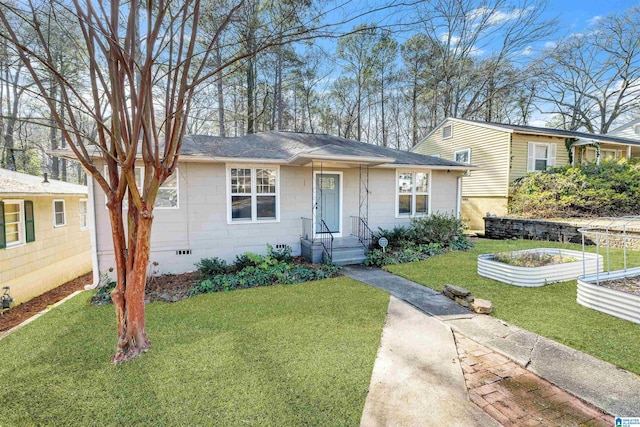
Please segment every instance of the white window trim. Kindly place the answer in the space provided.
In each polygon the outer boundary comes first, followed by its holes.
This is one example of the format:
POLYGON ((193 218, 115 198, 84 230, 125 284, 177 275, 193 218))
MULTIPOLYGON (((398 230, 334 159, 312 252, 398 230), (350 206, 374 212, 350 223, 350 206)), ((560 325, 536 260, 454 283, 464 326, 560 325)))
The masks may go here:
POLYGON ((253 164, 226 164, 226 195, 227 217, 227 225, 255 224, 276 223, 280 222, 280 165, 253 164), (251 220, 238 220, 234 221, 232 218, 231 189, 231 170, 236 168, 243 169, 251 169, 251 182, 252 214, 251 220), (276 219, 267 219, 261 220, 257 218, 257 203, 255 203, 257 195, 256 189, 257 181, 255 178, 255 169, 273 169, 276 173, 276 190, 275 194, 276 200, 276 219))
MULTIPOLYGON (((431 205, 432 203, 432 170, 406 169, 396 169, 395 180, 394 187, 395 185, 395 204, 394 213, 396 219, 408 218, 423 217, 429 216, 432 211, 431 205), (414 177, 412 184, 412 190, 411 194, 412 198, 412 214, 399 214, 399 185, 398 187, 399 175, 401 172, 422 173, 427 173, 428 177, 428 186, 426 195, 428 199, 427 208, 427 214, 422 213, 416 214, 415 211, 416 205, 415 201, 416 191, 416 182, 414 177)), ((420 193, 421 195, 425 193, 420 193)))
MULTIPOLYGON (((2 200, 5 206, 5 230, 6 228, 6 204, 17 204, 20 208, 20 213, 18 223, 18 241, 16 242, 8 243, 6 242, 5 249, 9 249, 18 247, 26 245, 25 213, 24 204, 24 200, 20 199, 6 199, 2 200)), ((6 233, 5 235, 5 240, 6 240, 6 233)))
POLYGON ((89 218, 89 206, 88 199, 86 198, 82 198, 78 200, 79 215, 80 229, 84 231, 84 230, 88 230, 89 218), (84 202, 86 207, 85 212, 85 223, 83 226, 82 217, 82 210, 80 207, 84 202))
POLYGON ((67 225, 66 220, 67 220, 66 207, 66 203, 64 199, 54 199, 52 203, 53 213, 53 222, 54 228, 56 228, 63 227, 67 225), (56 202, 62 202, 64 222, 62 224, 58 224, 56 220, 56 210, 55 208, 56 202))
MULTIPOLYGON (((340 176, 339 191, 339 229, 340 231, 336 233, 332 233, 334 237, 343 237, 343 198, 344 194, 343 189, 344 180, 342 171, 322 170, 324 171, 314 171, 313 181, 312 188, 312 199, 314 206, 316 202, 317 182, 317 176, 320 174, 335 174, 340 176)), ((322 237, 322 233, 318 233, 316 229, 316 209, 313 209, 312 218, 312 223, 313 233, 316 238, 322 237)))
POLYGON ((555 167, 556 163, 557 149, 557 144, 553 143, 540 142, 536 142, 530 141, 528 142, 527 159, 527 172, 532 173, 544 172, 543 170, 539 170, 535 169, 535 164, 536 160, 542 160, 542 158, 537 158, 535 155, 536 150, 536 146, 547 146, 547 159, 543 159, 547 161, 547 167, 545 170, 555 167))
MULTIPOLYGON (((177 201, 176 206, 168 207, 162 207, 154 206, 154 210, 175 210, 179 209, 180 203, 180 185, 179 168, 177 168, 173 171, 176 177, 176 191, 177 201)), ((144 186, 144 166, 135 166, 135 169, 140 169, 140 186, 139 191, 141 191, 144 186)), ((123 201, 123 208, 128 210, 128 204, 127 195, 125 194, 123 201)), ((104 175, 108 182, 107 171, 107 167, 105 164, 104 169, 104 175)), ((109 209, 107 207, 108 200, 105 194, 105 209, 109 209)), ((164 188, 172 188, 160 186, 159 191, 164 188)))
POLYGON ((471 164, 471 148, 464 148, 466 149, 462 149, 454 151, 454 153, 453 160, 457 162, 467 164, 471 164), (456 158, 459 152, 460 153, 465 153, 466 151, 468 160, 467 162, 459 162, 456 158))
POLYGON ((451 139, 453 136, 453 128, 452 124, 448 124, 450 125, 443 126, 442 129, 442 140, 444 140, 451 139), (449 129, 450 127, 450 134, 449 136, 445 136, 444 133, 444 129, 448 127, 449 129))

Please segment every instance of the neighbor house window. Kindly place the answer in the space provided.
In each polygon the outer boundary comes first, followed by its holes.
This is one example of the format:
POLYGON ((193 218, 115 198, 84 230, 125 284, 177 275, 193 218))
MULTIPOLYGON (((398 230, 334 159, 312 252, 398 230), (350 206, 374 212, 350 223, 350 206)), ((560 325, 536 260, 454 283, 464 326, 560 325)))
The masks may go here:
POLYGON ((442 128, 442 137, 443 139, 447 139, 452 137, 452 125, 447 125, 442 128))
POLYGON ((617 154, 615 149, 601 149, 600 152, 600 160, 614 160, 617 158, 617 154))
POLYGON ((429 172, 421 171, 399 171, 397 174, 397 208, 396 212, 398 216, 405 216, 428 215, 429 211, 429 172))
POLYGON ((57 227, 66 226, 65 201, 63 200, 53 200, 54 222, 54 226, 57 227))
POLYGON ((15 200, 5 200, 0 203, 0 248, 7 248, 35 241, 34 213, 33 202, 29 201, 15 200))
POLYGON ((230 220, 233 222, 244 222, 273 221, 277 220, 277 205, 278 201, 277 192, 278 188, 277 175, 277 168, 259 167, 233 167, 228 169, 228 176, 230 192, 230 198, 229 202, 230 210, 230 220))
POLYGON ((86 229, 88 226, 88 203, 86 199, 81 199, 79 202, 79 213, 80 225, 81 229, 86 229))
POLYGON ((468 164, 472 163, 471 162, 470 155, 471 157, 471 148, 466 148, 468 149, 458 150, 454 152, 454 161, 461 163, 468 164))
POLYGON ((528 153, 527 172, 537 172, 544 171, 551 167, 555 166, 556 154, 556 144, 550 143, 538 143, 528 142, 528 153))

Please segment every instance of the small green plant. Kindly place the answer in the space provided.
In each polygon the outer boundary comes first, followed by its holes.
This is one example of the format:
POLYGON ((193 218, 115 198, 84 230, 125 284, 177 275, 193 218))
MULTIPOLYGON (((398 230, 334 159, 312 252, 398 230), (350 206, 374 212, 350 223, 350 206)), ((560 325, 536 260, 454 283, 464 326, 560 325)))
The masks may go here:
POLYGON ((106 272, 102 272, 104 273, 100 273, 100 279, 97 292, 93 296, 91 300, 91 304, 98 306, 112 303, 111 302, 111 297, 110 295, 116 285, 116 281, 110 278, 109 274, 106 272))
POLYGON ((235 272, 222 272, 207 277, 189 290, 191 295, 205 293, 227 291, 279 284, 291 284, 323 279, 336 276, 339 268, 332 264, 321 264, 312 267, 308 266, 292 264, 293 258, 291 254, 292 250, 288 246, 278 250, 268 245, 266 256, 247 252, 236 257, 235 272))
POLYGON ((211 258, 204 258, 194 264, 198 270, 204 278, 210 278, 217 275, 226 273, 228 267, 226 261, 223 260, 217 257, 211 258))

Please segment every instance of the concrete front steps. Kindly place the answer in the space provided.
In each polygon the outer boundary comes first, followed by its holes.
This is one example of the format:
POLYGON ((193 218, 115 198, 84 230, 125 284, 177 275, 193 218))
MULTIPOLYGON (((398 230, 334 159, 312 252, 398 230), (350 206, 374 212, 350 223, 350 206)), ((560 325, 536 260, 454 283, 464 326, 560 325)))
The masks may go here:
POLYGON ((332 262, 337 265, 341 266, 346 265, 354 265, 363 264, 366 258, 365 253, 365 249, 358 239, 352 236, 347 236, 349 237, 336 238, 333 243, 333 247, 332 262))

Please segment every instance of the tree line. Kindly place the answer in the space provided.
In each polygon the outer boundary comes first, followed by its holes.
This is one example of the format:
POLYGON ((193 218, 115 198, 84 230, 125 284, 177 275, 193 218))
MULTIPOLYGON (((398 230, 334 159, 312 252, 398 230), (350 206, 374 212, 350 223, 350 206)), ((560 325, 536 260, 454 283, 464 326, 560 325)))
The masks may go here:
MULTIPOLYGON (((526 125, 541 112, 550 117, 549 126, 604 134, 629 115, 640 113, 640 8, 636 7, 598 19, 581 34, 564 34, 556 19, 550 19, 547 2, 540 0, 431 0, 422 2, 382 5, 376 15, 361 14, 358 25, 346 26, 352 21, 346 17, 340 30, 325 31, 327 12, 334 4, 310 0, 296 1, 251 0, 242 2, 233 20, 220 31, 220 10, 227 10, 235 4, 227 0, 203 1, 203 18, 196 37, 202 42, 216 38, 211 55, 200 66, 209 71, 221 69, 202 81, 194 94, 185 133, 230 136, 273 130, 332 134, 393 148, 410 149, 446 117, 526 125), (385 20, 384 11, 402 18, 385 20), (230 57, 240 58, 231 65, 223 64, 230 57)), ((0 40, 0 167, 37 174, 48 171, 53 178, 83 182, 85 176, 80 166, 47 154, 48 150, 68 147, 46 105, 34 95, 34 83, 6 38, 0 40)), ((75 16, 65 2, 43 2, 37 5, 38 21, 13 23, 25 43, 45 45, 58 70, 80 90, 89 90, 88 50, 76 42, 82 35, 75 16)), ((65 97, 50 70, 38 69, 63 121, 65 97)), ((96 128, 90 114, 77 115, 88 138, 95 137, 96 128)), ((166 87, 156 86, 157 102, 161 102, 166 87)), ((75 105, 79 112, 87 106, 75 105)))

